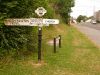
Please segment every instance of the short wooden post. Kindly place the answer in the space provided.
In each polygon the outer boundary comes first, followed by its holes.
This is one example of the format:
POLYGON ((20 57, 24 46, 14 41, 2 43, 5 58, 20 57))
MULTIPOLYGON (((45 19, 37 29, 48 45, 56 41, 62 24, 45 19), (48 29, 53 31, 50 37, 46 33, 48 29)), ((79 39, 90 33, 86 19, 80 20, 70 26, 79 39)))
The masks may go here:
POLYGON ((56 53, 56 38, 54 38, 54 53, 56 53))
POLYGON ((61 35, 59 35, 59 48, 61 48, 61 35))

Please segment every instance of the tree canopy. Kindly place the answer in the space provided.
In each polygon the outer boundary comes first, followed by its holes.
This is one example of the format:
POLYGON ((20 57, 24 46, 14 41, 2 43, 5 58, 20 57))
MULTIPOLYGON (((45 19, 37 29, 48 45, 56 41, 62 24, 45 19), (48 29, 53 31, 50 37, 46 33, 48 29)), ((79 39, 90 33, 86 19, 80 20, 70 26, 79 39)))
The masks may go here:
POLYGON ((71 11, 71 7, 75 6, 74 5, 74 0, 58 0, 57 5, 56 4, 57 9, 56 9, 58 13, 59 11, 59 13, 64 21, 64 22, 68 23, 70 16, 71 11))
POLYGON ((79 15, 77 19, 77 22, 85 21, 84 22, 88 19, 88 17, 83 15, 79 15))

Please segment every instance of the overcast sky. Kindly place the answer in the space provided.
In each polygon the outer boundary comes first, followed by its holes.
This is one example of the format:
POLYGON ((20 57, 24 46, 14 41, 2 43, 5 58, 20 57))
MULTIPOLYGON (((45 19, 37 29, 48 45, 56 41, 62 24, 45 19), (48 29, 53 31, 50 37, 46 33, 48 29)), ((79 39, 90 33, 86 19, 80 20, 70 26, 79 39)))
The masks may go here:
POLYGON ((80 15, 83 15, 92 16, 94 11, 100 10, 100 0, 75 0, 75 7, 72 8, 72 11, 71 16, 75 17, 75 18, 80 15))

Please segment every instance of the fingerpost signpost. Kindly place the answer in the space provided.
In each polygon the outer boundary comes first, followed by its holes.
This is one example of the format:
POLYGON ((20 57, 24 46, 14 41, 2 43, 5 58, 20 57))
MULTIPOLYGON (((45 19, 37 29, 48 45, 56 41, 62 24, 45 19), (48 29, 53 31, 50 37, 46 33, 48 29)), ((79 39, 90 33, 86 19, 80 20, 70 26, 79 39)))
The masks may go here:
POLYGON ((41 62, 41 51, 42 43, 41 45, 42 41, 42 26, 49 26, 49 24, 59 24, 59 20, 57 19, 46 19, 42 18, 45 13, 47 13, 47 9, 46 11, 43 7, 38 7, 35 11, 35 13, 40 17, 38 18, 31 18, 17 19, 12 19, 14 18, 6 19, 4 20, 4 24, 8 26, 38 26, 38 61, 41 62))
MULTIPOLYGON (((42 25, 44 24, 40 23, 39 25, 38 34, 38 60, 40 63, 41 59, 41 47, 42 43, 41 45, 42 41, 42 25)), ((36 14, 40 17, 42 17, 47 11, 42 7, 38 7, 35 11, 36 14)))

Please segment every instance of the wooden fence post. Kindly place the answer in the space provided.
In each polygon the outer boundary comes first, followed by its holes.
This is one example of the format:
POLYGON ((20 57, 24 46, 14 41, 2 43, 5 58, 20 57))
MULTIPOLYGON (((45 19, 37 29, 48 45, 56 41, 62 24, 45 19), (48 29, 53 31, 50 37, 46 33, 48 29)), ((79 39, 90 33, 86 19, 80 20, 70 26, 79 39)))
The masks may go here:
POLYGON ((59 35, 59 48, 61 48, 61 35, 59 35))
POLYGON ((54 38, 54 53, 56 53, 56 38, 54 38))

